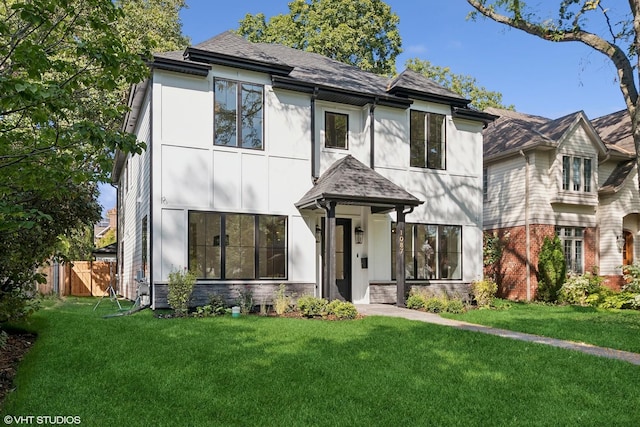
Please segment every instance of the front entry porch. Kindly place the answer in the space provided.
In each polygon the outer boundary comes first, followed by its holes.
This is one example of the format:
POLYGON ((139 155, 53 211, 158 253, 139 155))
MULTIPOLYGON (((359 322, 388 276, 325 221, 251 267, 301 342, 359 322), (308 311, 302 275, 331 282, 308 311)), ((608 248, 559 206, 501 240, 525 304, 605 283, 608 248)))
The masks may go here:
MULTIPOLYGON (((323 210, 320 227, 322 236, 321 252, 322 256, 322 280, 321 289, 322 297, 332 300, 337 299, 351 300, 352 296, 352 272, 351 257, 353 229, 351 221, 336 216, 336 206, 341 205, 367 207, 372 215, 395 211, 396 217, 396 271, 405 271, 404 243, 405 239, 405 216, 423 202, 405 190, 349 155, 348 155, 333 164, 316 182, 314 186, 295 205, 301 211, 323 210)), ((401 307, 405 307, 406 293, 405 279, 403 275, 399 275, 396 282, 397 300, 396 304, 401 307)))

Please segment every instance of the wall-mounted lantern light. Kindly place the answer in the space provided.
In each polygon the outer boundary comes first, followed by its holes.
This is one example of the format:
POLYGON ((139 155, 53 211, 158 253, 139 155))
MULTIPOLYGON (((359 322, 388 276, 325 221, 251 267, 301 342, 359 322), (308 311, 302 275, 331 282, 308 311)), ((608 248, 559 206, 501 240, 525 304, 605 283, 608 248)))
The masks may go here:
POLYGON ((625 244, 625 240, 623 236, 620 235, 616 235, 616 243, 619 251, 622 252, 623 249, 625 244))
POLYGON ((359 226, 358 225, 355 229, 355 238, 356 244, 362 244, 363 242, 364 230, 359 226))
POLYGON ((319 226, 321 225, 316 225, 315 230, 316 242, 320 242, 321 241, 322 233, 322 228, 319 226))

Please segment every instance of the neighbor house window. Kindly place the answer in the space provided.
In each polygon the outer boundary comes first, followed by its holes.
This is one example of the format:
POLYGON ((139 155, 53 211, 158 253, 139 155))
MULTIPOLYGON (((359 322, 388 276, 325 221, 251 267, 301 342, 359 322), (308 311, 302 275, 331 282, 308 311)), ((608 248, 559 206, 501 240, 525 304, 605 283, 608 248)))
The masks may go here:
POLYGON ((253 149, 263 149, 263 86, 226 80, 216 79, 214 83, 214 144, 224 146, 230 146, 253 149))
POLYGON ((556 227, 556 232, 562 243, 566 263, 567 271, 574 272, 580 274, 584 273, 584 229, 579 227, 556 227))
MULTIPOLYGON (((405 278, 420 280, 462 280, 462 226, 414 224, 407 223, 405 235, 405 278)), ((396 279, 395 263, 396 247, 395 224, 392 224, 392 280, 396 279)))
POLYGON ((196 271, 198 278, 215 279, 267 279, 286 278, 287 254, 287 216, 280 216, 203 212, 189 212, 189 268, 196 271))
POLYGON ((489 181, 488 174, 488 168, 483 168, 483 199, 484 201, 488 200, 488 179, 489 181))
POLYGON ((329 112, 325 112, 325 146, 331 148, 337 148, 348 149, 348 115, 329 112))
POLYGON ((440 114, 430 113, 421 111, 410 110, 410 166, 434 169, 445 169, 446 138, 445 125, 445 116, 440 114))
POLYGON ((562 161, 562 189, 565 190, 579 192, 591 192, 592 168, 592 162, 590 158, 575 157, 569 156, 563 156, 562 161))

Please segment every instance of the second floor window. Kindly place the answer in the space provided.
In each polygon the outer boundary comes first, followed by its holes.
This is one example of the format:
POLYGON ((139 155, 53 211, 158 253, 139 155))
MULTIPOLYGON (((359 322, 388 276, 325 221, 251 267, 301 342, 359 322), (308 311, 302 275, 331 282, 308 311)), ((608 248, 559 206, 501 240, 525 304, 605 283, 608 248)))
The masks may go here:
POLYGON ((569 156, 563 156, 562 161, 562 189, 566 191, 591 192, 592 162, 590 158, 575 157, 569 156))
POLYGON ((337 148, 348 149, 348 115, 329 112, 325 112, 325 146, 331 148, 337 148))
POLYGON ((263 87, 259 85, 216 79, 214 83, 214 145, 230 146, 253 149, 263 149, 263 87))
POLYGON ((445 116, 440 114, 431 113, 420 111, 410 110, 410 166, 434 169, 445 169, 446 138, 445 125, 445 116))

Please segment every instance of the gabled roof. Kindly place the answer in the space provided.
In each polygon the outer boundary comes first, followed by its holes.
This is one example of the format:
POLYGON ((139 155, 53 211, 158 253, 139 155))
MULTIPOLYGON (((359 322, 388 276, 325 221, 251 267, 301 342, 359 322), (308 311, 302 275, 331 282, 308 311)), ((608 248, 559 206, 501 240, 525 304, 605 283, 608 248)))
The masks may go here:
POLYGON ((493 108, 487 108, 486 112, 500 116, 483 131, 484 142, 483 149, 485 161, 516 154, 520 151, 535 148, 549 149, 558 148, 569 134, 581 123, 585 125, 587 131, 601 153, 606 153, 607 149, 597 132, 582 110, 554 119, 493 108))
POLYGON ((409 97, 431 101, 452 103, 457 106, 466 106, 471 102, 456 93, 441 86, 432 80, 419 73, 409 69, 407 69, 391 80, 388 85, 388 92, 394 94, 403 95, 409 97))
POLYGON ((631 172, 634 169, 636 161, 634 160, 628 160, 626 161, 619 162, 614 170, 599 190, 600 193, 614 193, 618 192, 624 183, 627 177, 631 172))
POLYGON ((393 209, 396 205, 417 206, 423 203, 419 199, 351 156, 347 155, 336 162, 324 172, 313 187, 294 205, 301 210, 307 208, 314 209, 326 201, 334 201, 341 204, 352 204, 376 207, 381 208, 377 212, 393 209))
POLYGON ((610 148, 624 154, 635 155, 635 149, 633 137, 631 130, 631 121, 627 109, 609 114, 592 120, 592 124, 605 144, 610 148))

